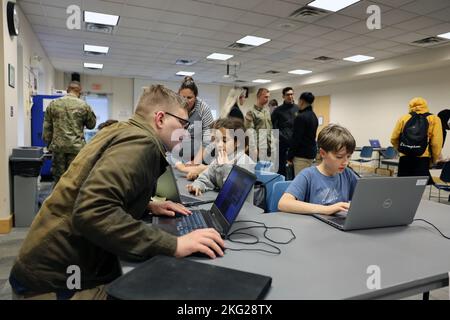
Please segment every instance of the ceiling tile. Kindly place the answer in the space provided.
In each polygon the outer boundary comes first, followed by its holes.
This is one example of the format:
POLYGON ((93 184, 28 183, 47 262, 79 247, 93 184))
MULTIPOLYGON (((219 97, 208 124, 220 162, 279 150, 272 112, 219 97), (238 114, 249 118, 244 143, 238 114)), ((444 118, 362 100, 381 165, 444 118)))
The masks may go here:
POLYGON ((290 16, 290 14, 301 7, 301 6, 294 4, 289 3, 275 0, 264 0, 264 1, 260 3, 261 4, 253 9, 256 12, 265 14, 270 13, 270 15, 274 15, 274 16, 286 18, 290 16))
POLYGON ((405 5, 400 8, 404 10, 416 13, 422 15, 430 13, 436 10, 442 9, 450 7, 450 4, 448 0, 428 0, 424 1, 415 1, 405 5))
POLYGON ((441 24, 443 22, 423 16, 420 16, 422 17, 415 18, 411 20, 403 22, 402 23, 393 25, 393 27, 407 31, 416 31, 420 32, 420 29, 422 29, 441 24))
POLYGON ((337 29, 344 27, 357 22, 359 20, 358 19, 338 14, 332 14, 315 22, 315 24, 319 24, 318 25, 332 28, 337 29))

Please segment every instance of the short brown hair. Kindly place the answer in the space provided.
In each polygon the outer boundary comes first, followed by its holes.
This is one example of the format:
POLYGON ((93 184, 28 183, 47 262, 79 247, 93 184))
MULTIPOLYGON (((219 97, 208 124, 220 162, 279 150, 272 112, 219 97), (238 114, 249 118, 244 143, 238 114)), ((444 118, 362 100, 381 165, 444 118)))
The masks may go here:
POLYGON ((270 93, 268 92, 271 92, 266 88, 262 88, 258 89, 257 93, 257 97, 259 97, 266 92, 270 93))
POLYGON ((187 104, 186 100, 181 97, 173 91, 169 89, 162 85, 158 84, 159 85, 152 85, 148 87, 144 87, 136 108, 136 113, 146 117, 150 114, 154 112, 159 107, 166 111, 175 111, 176 107, 187 109, 187 104))
POLYGON ((355 139, 349 131, 345 128, 339 125, 335 124, 330 124, 323 128, 320 132, 318 138, 318 147, 323 149, 324 151, 338 153, 344 146, 349 154, 354 152, 356 145, 355 139))
POLYGON ((68 86, 67 91, 68 93, 73 91, 80 92, 81 92, 82 89, 81 86, 80 82, 76 81, 71 81, 68 86))

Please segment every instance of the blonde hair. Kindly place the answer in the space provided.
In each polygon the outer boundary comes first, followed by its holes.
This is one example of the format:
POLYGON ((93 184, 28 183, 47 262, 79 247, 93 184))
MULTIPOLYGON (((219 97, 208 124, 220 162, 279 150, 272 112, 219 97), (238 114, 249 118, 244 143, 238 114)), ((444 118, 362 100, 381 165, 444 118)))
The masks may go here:
POLYGON ((187 104, 186 100, 171 90, 162 85, 152 85, 148 87, 144 87, 136 107, 135 113, 140 115, 146 118, 151 115, 160 108, 163 111, 176 111, 176 108, 187 108, 187 104))
POLYGON ((241 96, 245 96, 246 91, 245 90, 245 89, 239 87, 235 87, 230 90, 223 106, 221 109, 221 117, 225 119, 228 115, 232 107, 236 104, 240 107, 239 103, 239 99, 241 96))

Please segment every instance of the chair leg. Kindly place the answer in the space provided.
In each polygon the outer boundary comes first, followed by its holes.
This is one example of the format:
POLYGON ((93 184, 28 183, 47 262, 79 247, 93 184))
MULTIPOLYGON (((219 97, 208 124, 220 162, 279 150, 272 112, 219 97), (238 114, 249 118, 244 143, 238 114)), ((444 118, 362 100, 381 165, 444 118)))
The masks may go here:
POLYGON ((438 191, 438 201, 440 204, 440 188, 438 191))
POLYGON ((429 198, 430 201, 431 197, 432 185, 430 185, 429 198))

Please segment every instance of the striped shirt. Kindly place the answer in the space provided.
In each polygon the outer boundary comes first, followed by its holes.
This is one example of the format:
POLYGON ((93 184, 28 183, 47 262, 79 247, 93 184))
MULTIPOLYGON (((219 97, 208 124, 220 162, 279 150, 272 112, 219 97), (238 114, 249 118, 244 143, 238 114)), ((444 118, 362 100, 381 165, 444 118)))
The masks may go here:
POLYGON ((205 148, 209 144, 211 140, 210 135, 211 137, 211 131, 210 127, 214 120, 211 111, 210 107, 202 100, 196 97, 196 102, 194 107, 189 114, 189 120, 191 123, 187 130, 191 136, 191 139, 194 139, 194 121, 202 121, 202 144, 205 148))

